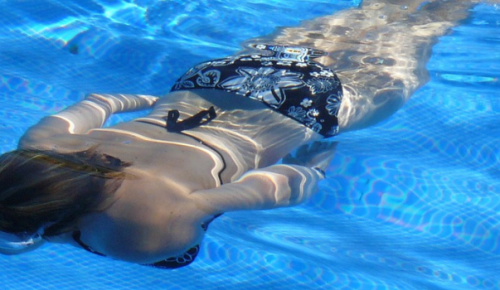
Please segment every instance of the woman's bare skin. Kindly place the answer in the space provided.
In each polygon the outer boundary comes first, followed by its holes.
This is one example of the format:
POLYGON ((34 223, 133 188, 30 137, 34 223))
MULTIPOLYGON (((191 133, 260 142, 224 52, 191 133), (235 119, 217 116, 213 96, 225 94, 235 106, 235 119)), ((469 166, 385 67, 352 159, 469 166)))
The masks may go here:
MULTIPOLYGON (((82 233, 81 240, 95 251, 119 259, 142 264, 152 263, 168 257, 180 255, 190 248, 200 243, 204 234, 201 224, 224 212, 249 209, 267 209, 298 204, 312 194, 316 183, 322 176, 309 167, 294 165, 272 165, 295 147, 320 137, 299 123, 275 112, 258 102, 218 91, 216 101, 211 102, 213 91, 199 92, 208 94, 201 96, 192 92, 179 92, 170 94, 160 99, 151 96, 91 95, 85 100, 53 116, 47 117, 27 132, 20 142, 19 147, 40 150, 56 150, 62 153, 76 152, 96 146, 96 150, 131 163, 125 170, 132 178, 126 179, 115 194, 116 201, 104 212, 93 214, 83 218, 79 227, 82 233), (189 116, 208 106, 216 106, 217 118, 208 124, 180 134, 168 132, 163 118, 169 110, 178 109, 182 117, 189 116), (156 102, 155 108, 148 117, 106 128, 101 128, 110 107, 124 111, 146 108, 156 102), (290 132, 288 139, 270 137, 279 133, 290 132)), ((75 244, 70 234, 50 240, 75 244)))
MULTIPOLYGON (((299 204, 315 192, 317 182, 324 177, 315 167, 325 170, 334 152, 334 147, 304 147, 298 156, 285 159, 288 164, 274 164, 296 148, 321 139, 320 135, 291 119, 256 101, 218 90, 195 90, 170 93, 161 98, 141 95, 90 95, 83 101, 55 115, 44 118, 20 139, 19 148, 56 151, 62 153, 76 152, 95 147, 98 151, 132 164, 124 170, 128 176, 115 194, 115 199, 105 211, 83 217, 79 225, 82 241, 96 251, 110 257, 135 263, 148 264, 180 255, 201 242, 205 233, 201 226, 217 215, 228 211, 268 209, 299 204), (167 131, 165 117, 170 110, 179 110, 181 120, 214 106, 218 117, 204 125, 178 133, 167 131), (114 113, 147 109, 153 106, 153 110, 148 116, 107 128, 101 128, 108 117, 114 113)), ((430 7, 420 7, 425 1, 365 1, 361 7, 338 12, 334 15, 309 21, 298 27, 284 29, 269 37, 254 41, 305 46, 322 50, 329 54, 317 60, 336 72, 344 86, 344 97, 339 115, 340 132, 364 128, 385 119, 400 108, 418 88, 428 81, 425 65, 430 56, 432 45, 453 26, 466 17, 470 2, 457 1, 450 11, 450 1, 431 1, 430 7)), ((79 246, 68 233, 50 240, 79 246)))

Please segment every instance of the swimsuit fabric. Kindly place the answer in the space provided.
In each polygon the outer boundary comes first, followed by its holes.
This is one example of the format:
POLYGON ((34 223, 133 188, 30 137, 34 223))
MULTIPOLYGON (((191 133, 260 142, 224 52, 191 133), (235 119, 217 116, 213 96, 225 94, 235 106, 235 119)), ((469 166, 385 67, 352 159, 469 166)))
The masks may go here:
POLYGON ((213 60, 199 64, 192 68, 176 81, 171 91, 202 89, 217 89, 230 92, 262 102, 274 110, 299 122, 316 132, 326 137, 330 137, 338 134, 338 114, 343 94, 341 83, 336 74, 329 69, 311 60, 319 51, 307 48, 282 46, 256 45, 255 47, 264 50, 271 51, 271 55, 244 55, 213 60))

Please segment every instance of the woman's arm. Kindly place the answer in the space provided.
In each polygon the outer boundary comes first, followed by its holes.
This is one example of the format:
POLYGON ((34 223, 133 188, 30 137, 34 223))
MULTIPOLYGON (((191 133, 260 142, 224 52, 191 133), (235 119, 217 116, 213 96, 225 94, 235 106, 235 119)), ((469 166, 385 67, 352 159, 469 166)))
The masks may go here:
POLYGON ((65 134, 85 134, 91 129, 101 127, 110 116, 115 113, 135 111, 149 108, 154 105, 158 97, 146 95, 100 94, 92 94, 87 96, 84 100, 54 115, 43 118, 39 123, 32 127, 24 134, 19 143, 19 148, 26 147, 35 144, 39 141, 56 135, 65 134))
POLYGON ((217 188, 196 191, 191 196, 198 205, 199 208, 212 215, 230 211, 247 210, 254 210, 269 209, 296 205, 304 201, 316 192, 316 183, 324 177, 320 172, 311 168, 295 165, 284 165, 280 164, 267 167, 262 169, 252 170, 245 174, 235 182, 223 185, 217 188))
POLYGON ((290 154, 283 159, 283 164, 270 166, 265 168, 253 170, 246 173, 235 182, 223 185, 217 188, 197 191, 191 195, 196 201, 199 207, 212 215, 229 211, 269 209, 296 205, 304 201, 316 192, 316 184, 322 179, 335 154, 336 142, 314 142, 310 144, 306 144, 297 149, 294 156, 290 154))

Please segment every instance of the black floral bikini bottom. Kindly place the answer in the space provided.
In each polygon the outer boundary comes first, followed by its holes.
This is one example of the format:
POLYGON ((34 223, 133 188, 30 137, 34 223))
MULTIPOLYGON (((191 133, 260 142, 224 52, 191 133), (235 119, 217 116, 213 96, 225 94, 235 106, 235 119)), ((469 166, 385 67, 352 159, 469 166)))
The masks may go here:
POLYGON ((252 47, 268 52, 269 55, 245 55, 213 60, 199 64, 189 70, 176 82, 171 91, 202 89, 218 89, 244 96, 262 102, 274 110, 299 122, 316 132, 326 137, 330 137, 338 134, 338 114, 343 94, 341 83, 336 74, 329 69, 310 59, 325 55, 325 53, 311 48, 259 44, 252 47))

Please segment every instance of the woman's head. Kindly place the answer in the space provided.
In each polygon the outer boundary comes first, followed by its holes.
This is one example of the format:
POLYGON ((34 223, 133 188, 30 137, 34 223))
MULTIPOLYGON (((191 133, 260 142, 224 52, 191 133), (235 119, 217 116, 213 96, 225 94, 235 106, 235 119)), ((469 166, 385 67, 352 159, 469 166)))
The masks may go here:
POLYGON ((80 217, 86 214, 104 209, 106 202, 118 188, 125 176, 123 168, 130 164, 125 164, 118 159, 104 154, 99 154, 93 149, 71 154, 60 154, 53 152, 21 149, 0 155, 0 231, 12 234, 31 236, 38 234, 45 236, 54 236, 74 230, 80 217))

